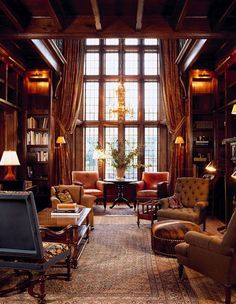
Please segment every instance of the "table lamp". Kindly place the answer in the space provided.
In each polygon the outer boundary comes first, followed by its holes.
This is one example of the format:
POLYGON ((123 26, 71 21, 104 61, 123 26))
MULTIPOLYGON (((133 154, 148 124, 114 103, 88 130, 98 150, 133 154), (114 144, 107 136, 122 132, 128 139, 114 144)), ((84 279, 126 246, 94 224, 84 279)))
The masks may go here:
POLYGON ((4 176, 4 180, 14 180, 16 179, 15 175, 12 170, 12 166, 16 166, 20 165, 20 164, 16 151, 4 151, 0 162, 0 166, 7 166, 7 173, 5 177, 4 176))

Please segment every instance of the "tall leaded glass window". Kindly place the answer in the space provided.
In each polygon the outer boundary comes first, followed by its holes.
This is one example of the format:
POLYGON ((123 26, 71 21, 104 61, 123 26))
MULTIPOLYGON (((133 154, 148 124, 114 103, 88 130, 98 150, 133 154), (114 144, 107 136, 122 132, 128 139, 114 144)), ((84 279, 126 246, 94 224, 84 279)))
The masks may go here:
MULTIPOLYGON (((135 38, 120 39, 116 38, 102 39, 96 39, 90 38, 86 40, 86 47, 84 77, 84 107, 80 114, 79 120, 82 122, 78 128, 82 128, 84 136, 84 142, 81 144, 83 148, 83 168, 87 170, 97 170, 97 162, 93 158, 93 152, 98 142, 106 150, 107 158, 103 163, 102 174, 101 178, 115 178, 116 174, 114 169, 111 164, 110 149, 109 143, 122 142, 125 147, 126 154, 136 147, 141 147, 142 152, 139 158, 134 160, 134 165, 138 162, 147 165, 144 170, 151 171, 155 171, 159 170, 160 162, 160 146, 165 149, 166 141, 161 145, 160 128, 167 127, 159 121, 161 121, 160 115, 162 103, 160 99, 159 50, 159 39, 139 39, 135 38), (119 116, 117 113, 119 107, 117 91, 119 83, 124 84, 125 92, 123 108, 129 112, 119 116)), ((142 169, 135 167, 126 168, 125 177, 131 179, 139 179, 142 169)))

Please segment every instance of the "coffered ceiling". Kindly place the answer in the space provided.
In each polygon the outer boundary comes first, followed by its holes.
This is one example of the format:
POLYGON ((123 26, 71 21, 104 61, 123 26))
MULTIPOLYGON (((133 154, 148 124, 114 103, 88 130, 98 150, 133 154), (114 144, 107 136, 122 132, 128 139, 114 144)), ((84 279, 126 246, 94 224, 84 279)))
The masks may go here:
POLYGON ((18 38, 73 38, 96 37, 148 37, 171 38, 224 38, 231 39, 236 38, 236 0, 17 0, 0 0, 0 39, 18 38))

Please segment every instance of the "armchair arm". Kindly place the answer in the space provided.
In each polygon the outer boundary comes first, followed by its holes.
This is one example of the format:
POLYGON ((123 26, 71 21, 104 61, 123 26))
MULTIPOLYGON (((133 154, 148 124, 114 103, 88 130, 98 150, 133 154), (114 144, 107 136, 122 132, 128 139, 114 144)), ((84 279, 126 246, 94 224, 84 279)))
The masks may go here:
POLYGON ((55 209, 56 207, 57 209, 57 204, 61 203, 61 201, 55 196, 51 196, 50 200, 51 202, 51 207, 55 209))
POLYGON ((143 190, 145 185, 144 181, 138 181, 133 183, 136 185, 136 191, 138 191, 143 190))
POLYGON ((67 244, 70 245, 71 237, 72 232, 73 234, 73 228, 75 228, 71 225, 67 225, 65 228, 59 231, 54 231, 49 229, 49 228, 42 226, 39 227, 41 236, 43 240, 55 242, 62 242, 67 244))
POLYGON ((208 206, 208 202, 206 201, 199 201, 195 204, 194 208, 203 209, 207 207, 208 206))
POLYGON ((103 192, 104 192, 104 185, 107 184, 103 181, 99 180, 96 182, 97 189, 98 189, 103 192))
POLYGON ((185 234, 185 240, 188 244, 217 253, 223 255, 229 255, 229 256, 234 254, 234 249, 229 247, 223 246, 222 244, 222 240, 220 237, 214 236, 210 236, 203 233, 196 232, 194 231, 190 231, 185 234))
POLYGON ((158 198, 164 198, 168 196, 168 181, 162 181, 164 182, 160 182, 157 184, 157 188, 158 192, 157 191, 158 198))
POLYGON ((81 201, 80 204, 89 208, 93 208, 92 207, 96 198, 95 196, 87 194, 86 194, 81 197, 81 201))
POLYGON ((169 208, 169 200, 168 197, 165 198, 160 199, 159 203, 160 201, 160 205, 161 209, 165 209, 169 208))
POLYGON ((78 181, 72 181, 72 184, 76 185, 83 186, 83 183, 78 181))

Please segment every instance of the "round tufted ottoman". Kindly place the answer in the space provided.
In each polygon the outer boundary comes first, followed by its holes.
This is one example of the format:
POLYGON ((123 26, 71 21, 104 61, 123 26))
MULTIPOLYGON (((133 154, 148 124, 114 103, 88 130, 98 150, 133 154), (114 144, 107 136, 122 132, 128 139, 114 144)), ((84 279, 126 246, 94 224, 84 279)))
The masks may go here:
POLYGON ((170 256, 175 257, 175 245, 184 241, 185 234, 189 231, 203 232, 197 224, 188 221, 178 220, 166 220, 162 221, 156 223, 152 225, 151 232, 151 242, 153 251, 156 253, 170 256))

